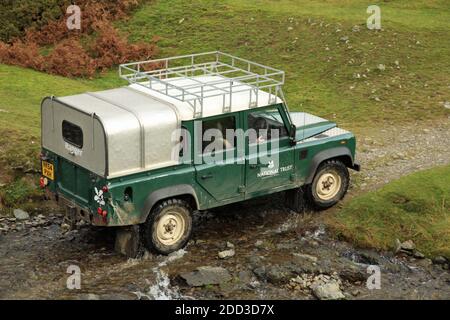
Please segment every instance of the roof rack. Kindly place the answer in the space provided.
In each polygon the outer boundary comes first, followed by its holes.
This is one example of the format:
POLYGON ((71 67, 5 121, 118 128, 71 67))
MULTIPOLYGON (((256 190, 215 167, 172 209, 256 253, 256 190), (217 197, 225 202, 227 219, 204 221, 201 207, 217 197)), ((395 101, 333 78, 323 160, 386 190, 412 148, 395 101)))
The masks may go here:
POLYGON ((231 112, 232 96, 238 92, 249 92, 249 107, 258 106, 258 94, 260 90, 267 91, 269 99, 268 104, 275 103, 279 93, 283 98, 282 87, 286 78, 283 71, 218 51, 194 54, 138 62, 121 64, 119 68, 119 74, 121 78, 126 80, 131 84, 138 84, 181 101, 190 103, 194 110, 194 118, 202 117, 205 98, 223 96, 223 113, 231 112), (211 77, 200 77, 202 76, 214 76, 218 78, 211 81, 211 77), (187 80, 180 84, 180 78, 187 80))

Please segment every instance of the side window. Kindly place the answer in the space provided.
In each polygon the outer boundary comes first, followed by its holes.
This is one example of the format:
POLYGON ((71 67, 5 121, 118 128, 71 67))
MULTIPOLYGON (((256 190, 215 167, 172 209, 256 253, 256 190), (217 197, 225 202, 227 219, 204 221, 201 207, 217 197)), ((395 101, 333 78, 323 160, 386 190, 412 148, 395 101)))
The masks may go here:
POLYGON ((82 129, 78 126, 68 121, 64 120, 62 123, 62 135, 64 140, 69 143, 79 148, 83 148, 83 134, 82 129))
POLYGON ((249 143, 260 143, 271 140, 277 138, 282 138, 288 136, 288 132, 284 124, 283 120, 279 111, 277 108, 269 108, 271 109, 266 109, 249 113, 248 118, 248 128, 250 129, 249 138, 249 143))
POLYGON ((203 121, 202 126, 202 149, 204 153, 207 153, 212 145, 218 146, 222 146, 223 150, 230 149, 234 148, 235 144, 235 139, 234 135, 231 141, 227 140, 227 130, 233 130, 234 133, 236 129, 236 120, 235 116, 225 116, 225 117, 208 120, 203 121))

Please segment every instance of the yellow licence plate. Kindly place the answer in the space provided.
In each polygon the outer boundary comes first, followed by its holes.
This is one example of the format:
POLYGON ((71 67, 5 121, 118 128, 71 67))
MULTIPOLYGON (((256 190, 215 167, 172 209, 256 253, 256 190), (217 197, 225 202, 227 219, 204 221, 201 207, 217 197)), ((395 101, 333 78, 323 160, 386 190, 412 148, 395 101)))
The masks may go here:
POLYGON ((47 177, 49 179, 54 180, 54 168, 53 164, 46 161, 42 161, 42 172, 43 176, 47 177))

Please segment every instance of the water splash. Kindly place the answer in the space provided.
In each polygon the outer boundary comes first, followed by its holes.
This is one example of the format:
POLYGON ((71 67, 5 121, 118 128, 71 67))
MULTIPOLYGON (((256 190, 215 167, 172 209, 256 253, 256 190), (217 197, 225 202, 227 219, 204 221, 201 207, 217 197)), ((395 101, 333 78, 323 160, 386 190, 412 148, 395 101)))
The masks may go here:
POLYGON ((188 251, 181 249, 175 252, 174 252, 163 258, 156 267, 152 269, 152 270, 156 276, 156 283, 152 284, 146 279, 148 286, 149 284, 149 289, 145 292, 132 292, 137 295, 138 299, 159 300, 166 300, 189 299, 192 297, 184 296, 179 292, 179 288, 176 286, 171 286, 169 276, 161 268, 183 257, 188 251))

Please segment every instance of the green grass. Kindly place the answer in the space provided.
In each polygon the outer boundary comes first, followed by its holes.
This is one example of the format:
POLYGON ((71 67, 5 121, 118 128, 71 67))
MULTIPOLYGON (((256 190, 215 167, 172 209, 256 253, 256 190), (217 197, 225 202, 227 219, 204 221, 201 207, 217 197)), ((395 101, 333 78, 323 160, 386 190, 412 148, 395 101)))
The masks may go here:
POLYGON ((337 120, 340 124, 352 129, 372 126, 381 122, 391 124, 447 117, 450 112, 442 106, 442 101, 450 99, 450 78, 448 74, 450 67, 450 43, 448 39, 448 22, 450 18, 450 7, 447 1, 380 2, 383 31, 372 31, 365 28, 367 3, 359 0, 349 1, 327 1, 269 0, 247 1, 232 0, 224 1, 198 1, 165 0, 155 1, 140 8, 129 21, 118 23, 119 27, 135 41, 148 41, 155 35, 161 36, 161 55, 174 55, 218 49, 283 69, 287 75, 285 89, 286 96, 291 109, 309 111, 322 116, 337 120), (354 25, 361 26, 361 32, 351 32, 354 25), (379 63, 386 66, 385 72, 377 69, 379 63), (340 40, 348 36, 349 43, 340 40))
POLYGON ((22 203, 29 199, 30 196, 38 193, 36 187, 31 184, 24 179, 18 179, 12 183, 7 186, 0 189, 0 194, 2 197, 5 205, 11 207, 19 203, 22 203))
POLYGON ((450 175, 450 166, 445 166, 415 173, 388 184, 379 190, 375 191, 353 198, 339 211, 335 215, 328 217, 327 222, 335 233, 361 246, 383 249, 392 249, 397 238, 402 241, 413 240, 419 250, 429 256, 443 255, 450 258, 450 186, 448 182, 450 175))

